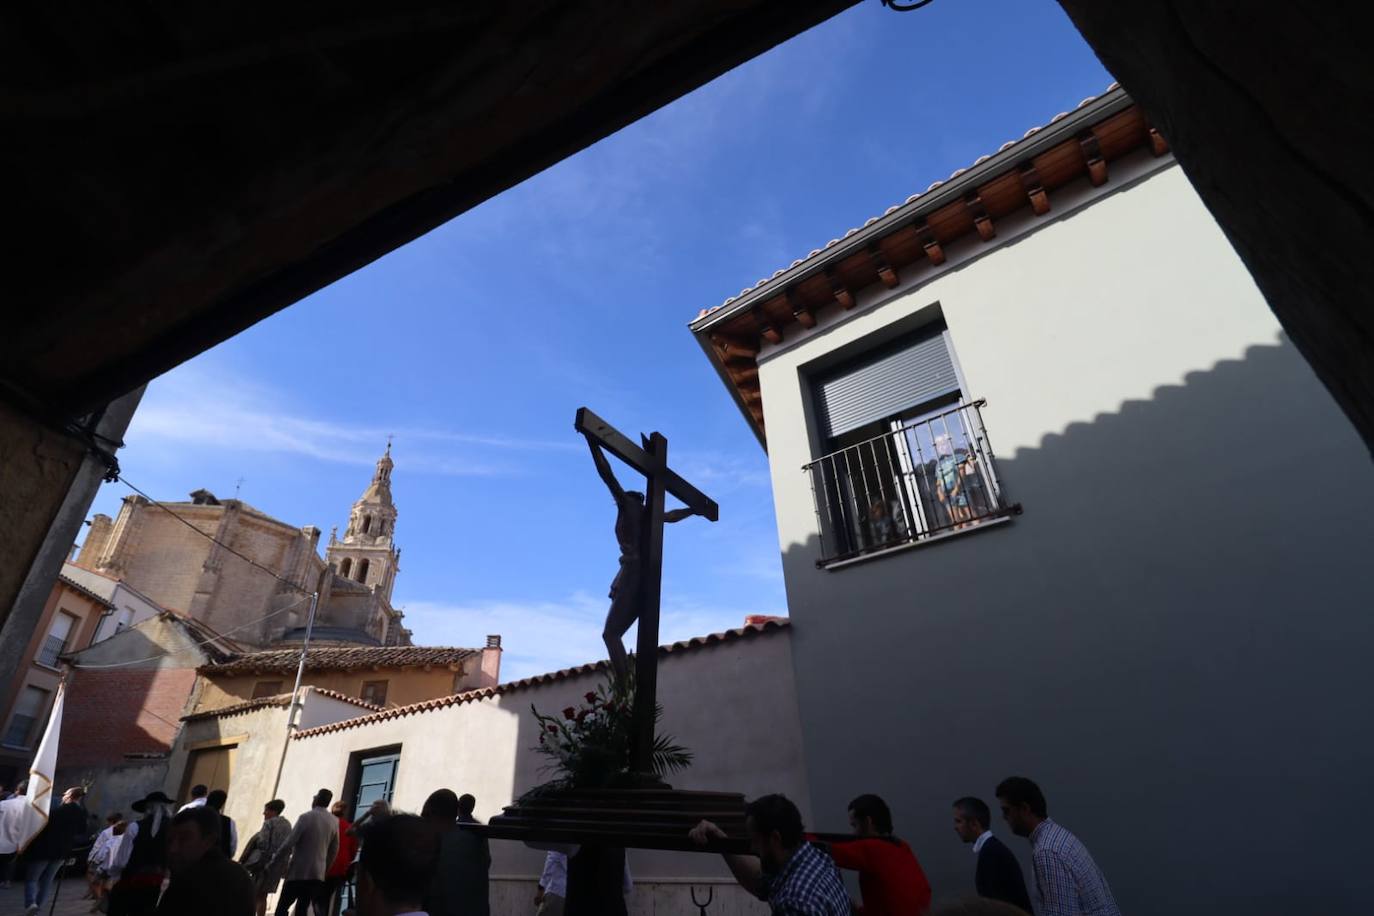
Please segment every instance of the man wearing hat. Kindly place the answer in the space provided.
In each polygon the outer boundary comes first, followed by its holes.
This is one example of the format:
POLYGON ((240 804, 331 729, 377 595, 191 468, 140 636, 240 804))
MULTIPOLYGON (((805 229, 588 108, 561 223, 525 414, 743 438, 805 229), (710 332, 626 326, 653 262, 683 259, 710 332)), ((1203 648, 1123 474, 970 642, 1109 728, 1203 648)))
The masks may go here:
POLYGON ((167 851, 173 800, 160 791, 154 791, 133 806, 136 812, 142 807, 143 817, 129 825, 112 855, 111 872, 118 877, 110 895, 109 916, 151 916, 156 908, 163 881, 167 874, 167 851))

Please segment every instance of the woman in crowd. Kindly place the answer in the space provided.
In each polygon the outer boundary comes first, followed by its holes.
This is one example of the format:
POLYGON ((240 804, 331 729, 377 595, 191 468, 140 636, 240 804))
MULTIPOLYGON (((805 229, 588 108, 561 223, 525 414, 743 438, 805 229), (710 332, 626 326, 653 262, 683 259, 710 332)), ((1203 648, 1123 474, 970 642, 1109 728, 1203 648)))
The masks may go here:
POLYGON ((282 816, 286 803, 278 798, 269 802, 264 806, 262 826, 245 847, 240 862, 253 878, 256 900, 256 916, 265 916, 268 896, 275 892, 289 864, 289 858, 283 856, 273 865, 273 859, 291 834, 292 825, 288 819, 282 816))

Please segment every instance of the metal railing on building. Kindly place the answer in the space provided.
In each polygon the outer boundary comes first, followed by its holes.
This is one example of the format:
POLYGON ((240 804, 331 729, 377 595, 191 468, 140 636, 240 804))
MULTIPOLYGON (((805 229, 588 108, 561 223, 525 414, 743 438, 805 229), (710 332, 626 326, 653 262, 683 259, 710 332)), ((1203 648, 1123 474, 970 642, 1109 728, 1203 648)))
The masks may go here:
POLYGON ((803 466, 810 478, 821 542, 820 567, 966 529, 1015 513, 1020 508, 1006 503, 980 412, 985 400, 964 403, 902 423, 890 431, 828 454, 803 466))

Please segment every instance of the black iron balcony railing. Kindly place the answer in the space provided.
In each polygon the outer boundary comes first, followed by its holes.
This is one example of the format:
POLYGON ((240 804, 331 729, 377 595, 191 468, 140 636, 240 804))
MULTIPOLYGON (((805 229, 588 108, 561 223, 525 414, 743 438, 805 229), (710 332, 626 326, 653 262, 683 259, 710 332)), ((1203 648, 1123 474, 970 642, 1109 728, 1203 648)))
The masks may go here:
POLYGON ((810 477, 821 539, 821 566, 968 528, 1015 513, 1019 508, 1005 502, 979 409, 985 401, 964 403, 904 424, 888 432, 824 456, 804 466, 810 477))

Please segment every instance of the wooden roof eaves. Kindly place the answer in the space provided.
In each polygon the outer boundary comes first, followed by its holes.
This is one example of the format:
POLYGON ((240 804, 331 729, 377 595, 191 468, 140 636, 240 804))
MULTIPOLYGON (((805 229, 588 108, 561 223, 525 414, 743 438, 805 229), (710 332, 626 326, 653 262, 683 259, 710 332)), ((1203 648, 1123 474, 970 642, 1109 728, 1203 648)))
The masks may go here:
POLYGON ((689 322, 689 329, 698 336, 779 295, 781 291, 806 280, 904 227, 918 222, 929 214, 963 198, 965 194, 1017 165, 1046 151, 1096 123, 1131 107, 1135 103, 1123 88, 1117 87, 982 161, 864 227, 750 290, 732 301, 689 322))

